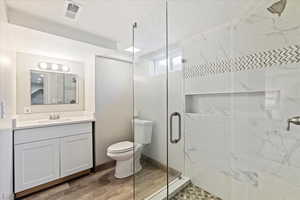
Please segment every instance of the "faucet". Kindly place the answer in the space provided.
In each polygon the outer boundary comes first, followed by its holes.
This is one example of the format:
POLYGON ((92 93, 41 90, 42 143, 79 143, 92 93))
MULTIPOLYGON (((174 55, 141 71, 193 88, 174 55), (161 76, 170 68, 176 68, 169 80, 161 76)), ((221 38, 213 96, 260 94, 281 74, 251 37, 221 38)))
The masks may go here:
POLYGON ((55 120, 60 119, 60 115, 56 113, 51 113, 49 116, 50 121, 51 120, 55 120))
POLYGON ((291 123, 296 125, 300 125, 300 116, 296 116, 296 117, 289 118, 288 121, 287 131, 290 131, 290 127, 291 123))

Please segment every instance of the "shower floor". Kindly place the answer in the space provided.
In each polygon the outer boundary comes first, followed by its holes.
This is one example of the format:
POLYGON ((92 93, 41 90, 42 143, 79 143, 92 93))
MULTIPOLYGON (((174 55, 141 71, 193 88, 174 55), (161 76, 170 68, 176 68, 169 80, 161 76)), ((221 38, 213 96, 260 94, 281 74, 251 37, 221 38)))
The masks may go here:
POLYGON ((174 196, 171 200, 222 200, 221 198, 217 197, 202 189, 192 184, 190 184, 181 191, 174 196))

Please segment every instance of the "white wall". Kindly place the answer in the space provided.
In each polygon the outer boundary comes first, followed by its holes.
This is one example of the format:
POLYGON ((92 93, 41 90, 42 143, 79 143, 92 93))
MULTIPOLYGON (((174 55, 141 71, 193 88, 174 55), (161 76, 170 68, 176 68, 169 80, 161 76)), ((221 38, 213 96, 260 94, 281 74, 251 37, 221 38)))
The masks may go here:
POLYGON ((133 141, 132 127, 133 109, 132 69, 132 64, 115 60, 105 58, 97 57, 96 62, 95 76, 96 82, 96 153, 96 164, 99 165, 111 160, 107 157, 106 153, 108 146, 117 142, 126 141, 133 141))
POLYGON ((7 12, 4 0, 1 0, 0 3, 0 21, 5 22, 7 22, 7 12))
POLYGON ((0 119, 0 164, 1 162, 0 169, 0 199, 6 200, 12 198, 12 144, 11 123, 10 119, 11 113, 11 107, 10 100, 12 99, 11 95, 12 85, 8 84, 12 78, 11 75, 10 62, 7 56, 8 52, 7 47, 9 44, 7 37, 8 36, 6 24, 6 12, 3 0, 0 0, 0 102, 5 102, 5 114, 4 119, 0 119))

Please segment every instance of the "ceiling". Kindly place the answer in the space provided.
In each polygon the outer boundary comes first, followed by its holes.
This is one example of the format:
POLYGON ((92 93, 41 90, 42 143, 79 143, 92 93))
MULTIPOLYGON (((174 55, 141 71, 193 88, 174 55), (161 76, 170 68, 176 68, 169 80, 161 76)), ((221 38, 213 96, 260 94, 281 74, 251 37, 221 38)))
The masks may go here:
MULTIPOLYGON (((33 16, 80 30, 113 40, 118 42, 119 49, 124 49, 131 46, 132 38, 132 32, 131 27, 134 22, 138 23, 135 38, 137 47, 142 50, 141 53, 148 53, 159 49, 165 46, 165 33, 166 27, 165 0, 73 0, 81 3, 83 7, 77 20, 73 21, 64 17, 65 0, 6 0, 8 8, 29 14, 33 16)), ((206 31, 217 26, 228 22, 240 16, 259 1, 271 1, 269 0, 169 0, 169 38, 171 43, 175 43, 200 32, 206 31)))

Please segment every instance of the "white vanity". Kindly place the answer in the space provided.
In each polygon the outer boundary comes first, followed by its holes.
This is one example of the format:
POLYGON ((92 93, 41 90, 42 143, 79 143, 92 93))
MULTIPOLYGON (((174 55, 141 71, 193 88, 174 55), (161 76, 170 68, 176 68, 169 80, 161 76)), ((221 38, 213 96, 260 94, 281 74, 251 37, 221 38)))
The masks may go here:
POLYGON ((65 181, 67 177, 73 176, 77 174, 81 176, 83 172, 89 173, 89 171, 93 166, 93 119, 79 119, 59 120, 48 123, 45 121, 40 121, 21 123, 15 127, 14 132, 14 184, 16 196, 17 197, 23 196, 58 183, 65 181))
POLYGON ((19 198, 63 182, 82 175, 90 173, 91 168, 95 169, 94 132, 94 118, 93 114, 87 111, 85 107, 84 76, 85 77, 84 63, 80 62, 54 58, 20 52, 17 52, 17 89, 16 120, 14 124, 13 139, 13 163, 14 189, 15 197, 19 198))

